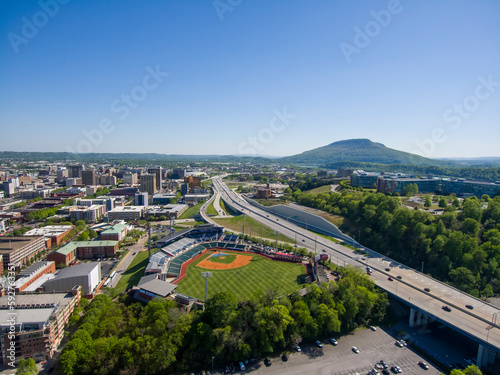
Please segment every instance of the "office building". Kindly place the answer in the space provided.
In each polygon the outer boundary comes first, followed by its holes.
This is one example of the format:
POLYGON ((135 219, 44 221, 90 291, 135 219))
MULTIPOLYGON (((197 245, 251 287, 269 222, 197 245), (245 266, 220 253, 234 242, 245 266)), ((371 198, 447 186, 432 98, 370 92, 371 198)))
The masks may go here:
POLYGON ((177 179, 185 178, 184 177, 186 172, 185 169, 178 168, 174 168, 172 172, 172 178, 177 179))
POLYGON ((137 173, 127 172, 125 172, 122 179, 124 184, 132 185, 136 185, 138 182, 137 173))
POLYGON ((111 226, 100 233, 99 238, 101 240, 120 241, 124 239, 128 232, 128 230, 129 226, 125 224, 116 224, 112 226, 111 226))
POLYGON ((95 223, 103 217, 106 212, 106 207, 103 205, 93 205, 88 207, 86 206, 78 206, 70 212, 70 218, 77 220, 75 221, 82 220, 88 223, 95 223))
POLYGON ((35 236, 41 236, 45 237, 48 247, 59 246, 62 242, 65 237, 69 235, 69 234, 73 228, 73 225, 48 225, 44 227, 36 228, 32 229, 25 233, 24 232, 24 236, 28 237, 35 236))
POLYGON ((156 179, 156 175, 154 174, 144 174, 142 175, 141 176, 141 180, 140 191, 142 192, 146 192, 150 195, 154 195, 155 194, 157 190, 156 185, 157 187, 156 179))
POLYGON ((134 205, 137 206, 142 206, 147 207, 148 205, 148 192, 143 192, 141 193, 137 193, 134 198, 134 205))
POLYGON ((77 259, 94 259, 114 256, 119 247, 119 242, 108 240, 97 241, 79 241, 71 242, 51 253, 47 256, 47 260, 54 261, 56 265, 61 264, 68 265, 77 259))
POLYGON ((93 186, 97 184, 97 180, 96 175, 94 170, 92 169, 93 170, 88 170, 82 171, 82 184, 88 186, 93 186))
POLYGON ((157 191, 162 189, 163 170, 162 167, 151 167, 147 170, 149 174, 154 174, 156 177, 156 189, 157 191))
POLYGON ((121 207, 116 207, 112 210, 108 212, 108 216, 109 220, 124 220, 125 222, 139 220, 143 215, 144 207, 140 206, 123 206, 121 207))
POLYGON ((177 199, 177 198, 176 194, 169 194, 160 193, 153 195, 151 203, 153 205, 165 205, 170 204, 171 200, 173 199, 177 199))
POLYGON ((117 185, 117 180, 115 176, 107 174, 105 174, 100 176, 99 176, 98 180, 99 184, 107 186, 117 185))
POLYGON ((52 261, 42 261, 34 263, 22 271, 17 275, 17 279, 14 284, 15 291, 19 293, 24 291, 29 288, 29 286, 34 284, 38 280, 45 274, 52 273, 52 274, 56 272, 55 263, 52 261))
POLYGON ((84 165, 72 165, 74 166, 69 166, 69 176, 67 177, 76 178, 82 178, 83 166, 84 165))

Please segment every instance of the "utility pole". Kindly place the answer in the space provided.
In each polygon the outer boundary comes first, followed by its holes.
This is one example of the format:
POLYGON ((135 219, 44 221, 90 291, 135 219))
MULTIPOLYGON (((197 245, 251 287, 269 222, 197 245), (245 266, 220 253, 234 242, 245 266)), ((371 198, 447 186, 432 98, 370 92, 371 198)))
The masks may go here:
POLYGON ((423 275, 424 272, 424 263, 422 260, 422 270, 421 271, 423 275))

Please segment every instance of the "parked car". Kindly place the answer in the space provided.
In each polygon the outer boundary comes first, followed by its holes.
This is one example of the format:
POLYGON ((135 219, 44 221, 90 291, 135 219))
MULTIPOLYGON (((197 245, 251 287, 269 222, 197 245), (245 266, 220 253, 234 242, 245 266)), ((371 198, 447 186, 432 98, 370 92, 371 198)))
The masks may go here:
POLYGON ((396 341, 395 344, 395 345, 399 347, 403 347, 403 345, 400 341, 396 341))
POLYGON ((386 369, 385 368, 382 370, 382 374, 385 375, 390 375, 390 372, 386 369))
POLYGON ((370 326, 370 328, 372 331, 376 331, 378 329, 374 326, 370 326))
POLYGON ((391 367, 391 371, 396 374, 399 373, 403 372, 402 371, 400 367, 396 365, 395 365, 391 367))
POLYGON ((320 348, 324 347, 323 346, 322 344, 318 339, 315 343, 317 347, 318 346, 320 348))
POLYGON ((405 348, 407 345, 407 344, 405 340, 400 340, 400 342, 405 348))
POLYGON ((418 363, 420 367, 421 367, 426 370, 430 369, 429 368, 429 367, 426 362, 420 361, 418 363))
POLYGON ((382 359, 379 363, 383 366, 384 369, 387 369, 388 367, 387 363, 383 360, 382 359))
POLYGON ((267 367, 271 366, 271 362, 272 363, 270 359, 268 358, 270 357, 266 357, 264 361, 265 366, 267 367))
POLYGON ((282 361, 284 361, 284 362, 288 361, 288 357, 287 354, 283 354, 282 357, 282 361))
POLYGON ((337 340, 333 338, 330 338, 330 340, 332 344, 332 345, 337 346, 338 344, 337 340))
POLYGON ((297 345, 296 344, 295 349, 297 352, 301 352, 301 349, 299 345, 297 345))
POLYGON ((353 345, 352 350, 354 353, 359 353, 360 352, 358 348, 355 346, 354 347, 353 345))

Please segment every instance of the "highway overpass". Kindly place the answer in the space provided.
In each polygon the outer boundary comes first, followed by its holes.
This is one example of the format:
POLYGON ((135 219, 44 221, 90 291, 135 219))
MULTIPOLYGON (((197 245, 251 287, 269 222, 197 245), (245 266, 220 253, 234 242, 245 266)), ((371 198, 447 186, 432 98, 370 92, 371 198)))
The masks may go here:
POLYGON ((369 256, 365 256, 355 252, 351 249, 329 240, 250 204, 238 194, 232 191, 224 184, 220 178, 213 178, 214 191, 234 210, 245 214, 274 230, 279 232, 292 239, 296 239, 298 245, 314 249, 318 253, 328 253, 332 261, 342 266, 346 264, 357 267, 363 268, 370 266, 373 272, 371 277, 376 284, 394 297, 411 307, 410 314, 410 325, 417 325, 424 324, 429 318, 439 321, 469 337, 479 344, 477 360, 478 366, 482 367, 495 361, 496 356, 500 357, 500 319, 496 320, 500 313, 500 309, 471 296, 371 250, 365 249, 369 256), (443 305, 449 306, 451 311, 442 310, 443 305), (465 305, 472 305, 474 309, 468 309, 465 305))

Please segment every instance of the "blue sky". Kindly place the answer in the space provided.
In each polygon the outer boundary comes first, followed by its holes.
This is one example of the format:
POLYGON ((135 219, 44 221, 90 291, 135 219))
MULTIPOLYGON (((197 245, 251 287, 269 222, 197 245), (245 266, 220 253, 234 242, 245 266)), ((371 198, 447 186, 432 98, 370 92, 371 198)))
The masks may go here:
POLYGON ((240 154, 291 155, 343 139, 367 138, 393 148, 432 157, 461 157, 500 156, 500 2, 495 0, 349 1, 243 0, 197 1, 193 0, 107 1, 46 0, 36 1, 3 0, 0 4, 0 151, 153 152, 171 154, 240 154))

